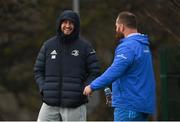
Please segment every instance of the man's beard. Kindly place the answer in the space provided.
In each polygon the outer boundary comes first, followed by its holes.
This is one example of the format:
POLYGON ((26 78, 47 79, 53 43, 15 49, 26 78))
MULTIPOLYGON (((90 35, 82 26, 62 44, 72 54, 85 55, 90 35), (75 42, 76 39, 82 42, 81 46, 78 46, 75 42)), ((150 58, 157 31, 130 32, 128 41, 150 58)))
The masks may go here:
POLYGON ((121 32, 116 32, 115 37, 115 41, 119 42, 120 39, 124 38, 124 34, 121 32))

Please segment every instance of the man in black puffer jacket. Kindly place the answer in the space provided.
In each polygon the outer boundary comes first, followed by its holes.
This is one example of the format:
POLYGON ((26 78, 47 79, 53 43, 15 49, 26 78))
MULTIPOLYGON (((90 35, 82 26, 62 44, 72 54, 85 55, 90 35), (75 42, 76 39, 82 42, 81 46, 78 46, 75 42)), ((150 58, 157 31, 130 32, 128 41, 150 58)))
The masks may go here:
POLYGON ((57 121, 61 120, 66 121, 86 121, 86 107, 85 105, 88 101, 87 97, 83 95, 84 87, 91 83, 91 81, 97 77, 99 73, 99 66, 98 61, 96 57, 95 51, 92 47, 90 43, 83 39, 80 35, 80 20, 78 14, 70 10, 66 10, 61 14, 57 20, 57 35, 51 38, 44 43, 37 57, 34 69, 35 77, 37 83, 41 94, 43 103, 41 109, 39 113, 38 120, 43 121, 57 121))

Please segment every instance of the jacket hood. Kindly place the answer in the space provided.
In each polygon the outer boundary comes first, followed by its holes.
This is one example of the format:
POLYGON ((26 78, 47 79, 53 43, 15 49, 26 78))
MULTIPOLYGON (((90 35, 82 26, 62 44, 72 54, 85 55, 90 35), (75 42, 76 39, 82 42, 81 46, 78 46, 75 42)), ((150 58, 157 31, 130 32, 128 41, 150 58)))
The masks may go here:
POLYGON ((80 28, 80 19, 78 14, 71 10, 66 10, 61 14, 60 14, 58 18, 56 24, 57 22, 56 26, 56 30, 57 30, 58 37, 63 38, 66 42, 68 41, 72 41, 76 40, 79 36, 80 28), (68 36, 63 33, 60 28, 61 25, 64 20, 69 20, 73 22, 74 24, 74 31, 69 35, 68 36))
POLYGON ((129 36, 131 37, 124 38, 121 40, 120 41, 130 40, 134 40, 139 42, 145 45, 149 45, 149 39, 147 35, 141 34, 136 34, 138 35, 129 36))

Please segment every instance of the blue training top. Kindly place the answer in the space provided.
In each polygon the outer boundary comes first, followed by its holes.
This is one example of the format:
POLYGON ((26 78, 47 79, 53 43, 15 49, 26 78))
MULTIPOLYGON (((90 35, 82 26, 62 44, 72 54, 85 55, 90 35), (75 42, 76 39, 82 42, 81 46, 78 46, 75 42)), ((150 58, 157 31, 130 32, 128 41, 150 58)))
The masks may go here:
POLYGON ((147 35, 140 34, 138 33, 125 38, 120 40, 121 43, 116 47, 115 53, 114 60, 110 67, 99 77, 94 80, 90 85, 91 89, 93 90, 97 90, 101 88, 105 87, 111 84, 112 82, 112 107, 118 107, 126 109, 133 110, 146 113, 153 114, 155 113, 156 104, 155 103, 155 81, 152 62, 151 53, 149 47, 149 40, 147 36, 147 35))

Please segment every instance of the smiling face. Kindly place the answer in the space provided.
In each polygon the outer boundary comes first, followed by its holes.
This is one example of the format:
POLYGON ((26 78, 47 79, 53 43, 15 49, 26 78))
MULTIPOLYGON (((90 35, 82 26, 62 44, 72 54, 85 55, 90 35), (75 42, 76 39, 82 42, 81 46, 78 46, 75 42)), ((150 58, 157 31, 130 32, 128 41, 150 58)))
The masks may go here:
POLYGON ((64 20, 61 25, 61 30, 64 34, 65 35, 69 35, 73 32, 74 28, 74 23, 72 21, 68 20, 64 20))

